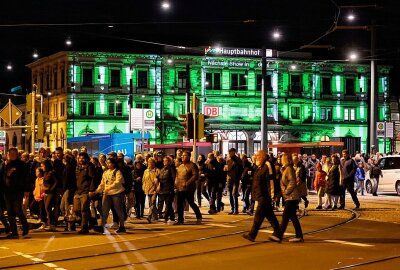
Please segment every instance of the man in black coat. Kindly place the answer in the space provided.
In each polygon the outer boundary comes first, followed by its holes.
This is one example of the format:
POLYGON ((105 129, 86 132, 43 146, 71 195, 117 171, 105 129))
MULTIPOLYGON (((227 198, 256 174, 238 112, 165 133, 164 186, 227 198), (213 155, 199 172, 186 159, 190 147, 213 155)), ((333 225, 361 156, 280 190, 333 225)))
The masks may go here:
POLYGON ((354 190, 355 175, 357 168, 357 166, 355 162, 350 156, 348 150, 344 149, 342 152, 341 168, 342 178, 341 187, 342 185, 342 191, 340 197, 340 205, 339 209, 344 209, 345 207, 345 199, 346 189, 350 194, 357 210, 360 206, 359 200, 358 200, 356 192, 354 190))
POLYGON ((267 159, 267 155, 264 150, 259 150, 256 155, 256 164, 257 168, 255 169, 253 178, 252 195, 254 200, 258 202, 254 218, 253 225, 249 233, 242 236, 249 241, 254 241, 263 222, 264 218, 267 218, 271 225, 274 231, 272 235, 268 238, 272 241, 276 242, 280 242, 282 238, 282 234, 279 225, 278 221, 273 211, 270 190, 270 186, 268 166, 265 163, 267 159))
POLYGON ((15 148, 11 148, 8 150, 8 154, 4 170, 3 184, 4 190, 4 196, 8 215, 8 219, 10 226, 10 233, 7 237, 13 239, 18 238, 18 234, 16 220, 17 215, 23 227, 23 236, 27 235, 29 231, 28 223, 26 217, 23 212, 22 205, 24 196, 29 196, 30 188, 30 182, 27 165, 18 157, 18 150, 15 148))
POLYGON ((240 179, 243 168, 241 159, 236 155, 236 149, 232 148, 228 150, 229 156, 229 160, 228 158, 226 167, 227 174, 227 182, 229 193, 231 209, 231 212, 228 214, 233 214, 237 215, 239 211, 238 208, 239 207, 238 202, 238 196, 240 179))

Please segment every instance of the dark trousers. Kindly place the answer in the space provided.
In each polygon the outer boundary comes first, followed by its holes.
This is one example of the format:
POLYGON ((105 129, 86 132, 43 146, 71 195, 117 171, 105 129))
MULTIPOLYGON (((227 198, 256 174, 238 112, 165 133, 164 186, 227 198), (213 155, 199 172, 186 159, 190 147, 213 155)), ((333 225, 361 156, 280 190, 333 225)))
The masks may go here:
POLYGON ((205 186, 205 182, 203 181, 196 181, 196 190, 197 202, 200 208, 202 204, 202 194, 209 202, 210 200, 210 199, 209 195, 207 191, 207 187, 205 186))
POLYGON ((262 224, 264 220, 264 218, 267 218, 273 229, 274 230, 273 235, 278 237, 281 238, 281 232, 279 224, 277 219, 273 211, 271 200, 266 198, 261 198, 263 199, 258 200, 258 205, 255 212, 254 218, 253 225, 249 234, 253 239, 255 239, 262 224))
POLYGON ((8 217, 8 221, 10 226, 10 230, 11 234, 16 235, 18 234, 16 220, 17 215, 22 225, 24 230, 27 231, 29 227, 28 224, 26 217, 23 212, 22 206, 24 194, 22 192, 16 193, 10 192, 5 194, 5 199, 8 217))
POLYGON ((47 219, 47 214, 45 206, 45 202, 43 198, 42 200, 38 201, 37 200, 37 204, 39 209, 39 216, 41 221, 45 224, 47 224, 48 218, 47 219))
POLYGON ((193 210, 196 215, 197 220, 198 219, 202 219, 202 215, 198 207, 194 202, 194 191, 178 191, 177 194, 178 222, 184 222, 184 204, 186 200, 190 206, 193 210))
POLYGON ((228 185, 229 194, 231 209, 232 212, 238 212, 238 193, 239 183, 235 182, 229 182, 228 185))
POLYGON ((165 221, 171 220, 173 221, 175 220, 175 216, 174 211, 172 205, 172 203, 174 199, 174 193, 172 192, 173 193, 159 194, 159 202, 161 202, 165 203, 165 210, 164 217, 165 221))
POLYGON ((360 205, 357 195, 354 189, 354 181, 346 181, 343 186, 341 191, 340 198, 340 203, 341 207, 345 207, 345 200, 346 190, 349 192, 355 205, 358 206, 360 205))
POLYGON ((44 198, 45 210, 47 215, 48 221, 49 224, 55 226, 57 222, 57 218, 56 213, 58 212, 56 209, 57 196, 59 196, 55 193, 51 193, 49 194, 45 194, 44 198))
POLYGON ((302 230, 301 227, 300 223, 296 214, 296 211, 298 207, 299 201, 295 200, 289 200, 285 201, 285 207, 282 216, 282 221, 280 226, 281 230, 282 236, 286 230, 289 220, 293 222, 292 223, 295 229, 296 237, 297 238, 303 238, 302 230))
POLYGON ((135 192, 135 211, 136 217, 140 218, 144 216, 145 200, 146 197, 145 196, 144 192, 141 188, 139 189, 135 189, 134 194, 135 192))
POLYGON ((108 215, 111 208, 113 206, 115 210, 118 217, 119 223, 119 227, 122 228, 124 227, 124 212, 123 208, 125 195, 123 191, 121 193, 113 195, 103 195, 102 202, 102 226, 104 227, 107 222, 108 215))
POLYGON ((244 203, 243 207, 245 211, 250 209, 250 193, 251 195, 252 186, 250 185, 246 185, 246 187, 242 188, 242 199, 244 203))
POLYGON ((74 210, 75 212, 77 217, 81 215, 81 224, 82 228, 86 229, 89 227, 90 209, 90 200, 88 194, 76 195, 78 194, 74 195, 74 210))

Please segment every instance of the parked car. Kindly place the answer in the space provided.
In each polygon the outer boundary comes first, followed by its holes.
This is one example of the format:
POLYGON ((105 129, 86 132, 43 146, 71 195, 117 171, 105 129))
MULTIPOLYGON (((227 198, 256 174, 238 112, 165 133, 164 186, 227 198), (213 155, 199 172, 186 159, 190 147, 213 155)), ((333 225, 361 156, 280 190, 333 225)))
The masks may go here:
MULTIPOLYGON (((394 156, 387 156, 379 159, 378 164, 382 172, 383 177, 381 177, 379 181, 378 192, 391 192, 395 191, 400 197, 400 155, 396 155, 394 156)), ((376 185, 376 181, 374 179, 370 179, 369 174, 367 172, 365 183, 365 188, 368 193, 372 193, 376 185)))

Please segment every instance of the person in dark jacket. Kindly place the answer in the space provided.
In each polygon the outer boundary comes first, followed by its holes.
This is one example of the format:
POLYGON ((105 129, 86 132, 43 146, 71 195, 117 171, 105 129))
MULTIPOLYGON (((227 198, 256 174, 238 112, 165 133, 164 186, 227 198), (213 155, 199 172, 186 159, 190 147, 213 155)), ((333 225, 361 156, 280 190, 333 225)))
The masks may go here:
POLYGON ((135 209, 135 217, 139 219, 140 219, 144 217, 145 199, 146 198, 144 193, 142 183, 143 185, 143 178, 144 172, 147 168, 142 161, 135 161, 134 166, 134 168, 132 172, 133 183, 133 187, 135 196, 135 201, 134 205, 135 209))
POLYGON ((163 158, 164 167, 160 170, 159 179, 158 177, 159 183, 159 188, 158 192, 159 196, 159 200, 162 206, 165 202, 165 209, 164 218, 166 224, 170 220, 171 221, 175 221, 174 211, 172 207, 172 203, 174 199, 174 185, 176 174, 175 168, 171 165, 173 161, 171 157, 167 156, 163 158))
POLYGON ((249 233, 242 236, 249 241, 255 241, 256 237, 264 219, 267 218, 271 225, 274 231, 272 235, 268 238, 272 241, 277 242, 281 242, 282 235, 278 221, 273 211, 270 189, 270 185, 268 168, 266 164, 267 155, 264 150, 259 150, 256 155, 256 164, 257 168, 254 172, 253 180, 252 195, 254 200, 258 202, 254 218, 253 225, 249 233))
POLYGON ((94 165, 90 163, 88 154, 84 152, 80 152, 78 155, 78 165, 76 168, 76 190, 74 196, 74 210, 77 216, 81 215, 81 230, 77 233, 82 234, 88 234, 89 232, 90 203, 89 192, 95 192, 97 187, 95 185, 95 170, 94 165))
POLYGON ((216 158, 214 154, 212 152, 208 154, 208 158, 205 164, 204 172, 210 196, 210 208, 208 212, 210 214, 214 214, 218 213, 217 208, 219 209, 222 207, 218 205, 218 197, 219 189, 220 189, 219 185, 222 185, 221 180, 223 177, 223 164, 219 163, 216 158))
POLYGON ((64 193, 61 202, 61 208, 64 215, 67 216, 71 205, 73 205, 73 198, 76 188, 76 169, 77 163, 75 159, 72 155, 73 154, 66 154, 64 157, 65 168, 65 172, 63 186, 64 193))
POLYGON ((242 162, 238 156, 236 154, 236 149, 232 148, 228 151, 229 155, 229 159, 227 160, 227 164, 225 168, 227 172, 227 182, 229 193, 230 202, 231 208, 231 212, 228 214, 233 214, 237 215, 239 213, 238 206, 238 201, 239 183, 243 167, 242 166, 242 162))
POLYGON ((209 196, 207 192, 206 185, 205 185, 206 180, 204 170, 205 172, 205 162, 206 160, 204 155, 203 154, 199 154, 197 162, 197 164, 199 168, 199 179, 196 183, 196 193, 197 201, 200 208, 202 204, 202 194, 209 202, 209 196))
POLYGON ((6 210, 6 205, 4 197, 4 180, 3 182, 4 177, 5 163, 3 160, 1 154, 0 157, 0 220, 4 227, 4 230, 7 235, 10 231, 10 227, 7 219, 4 213, 6 210))
POLYGON ((245 213, 250 209, 250 198, 252 183, 252 165, 248 159, 247 157, 248 156, 243 154, 241 157, 242 162, 243 166, 243 171, 241 177, 240 176, 242 193, 243 208, 242 212, 245 213))
MULTIPOLYGON (((101 193, 97 193, 96 195, 90 197, 91 203, 90 201, 90 205, 91 213, 90 222, 89 222, 92 227, 98 225, 97 218, 98 220, 98 215, 102 213, 102 195, 101 193)), ((94 179, 94 186, 99 186, 101 182, 103 174, 103 169, 97 157, 91 157, 90 161, 93 165, 95 174, 94 179)))
POLYGON ((336 155, 331 155, 331 157, 326 159, 326 162, 328 167, 327 178, 326 191, 327 195, 325 203, 325 209, 331 209, 336 210, 339 199, 339 197, 341 193, 340 180, 340 168, 338 158, 336 155))
POLYGON ((357 166, 355 162, 350 156, 348 150, 344 149, 342 152, 342 156, 343 158, 341 162, 341 172, 342 180, 341 184, 342 188, 342 192, 340 196, 340 209, 344 209, 345 207, 345 199, 346 189, 350 194, 357 210, 360 206, 359 199, 358 201, 357 195, 354 189, 355 178, 355 174, 357 169, 357 166))
POLYGON ((198 207, 194 202, 195 183, 198 179, 199 175, 198 168, 196 164, 190 161, 191 152, 185 151, 182 156, 182 163, 177 169, 177 173, 175 183, 175 187, 177 191, 177 200, 178 216, 178 220, 176 224, 183 224, 184 220, 184 204, 186 200, 192 209, 196 215, 197 220, 196 224, 201 224, 202 220, 202 215, 198 207))
POLYGON ((50 159, 44 159, 41 163, 41 167, 44 172, 43 183, 45 196, 44 194, 44 200, 45 208, 48 219, 49 226, 47 230, 56 232, 57 215, 56 217, 56 199, 57 195, 56 188, 58 184, 58 178, 56 177, 52 163, 50 159))
POLYGON ((18 234, 16 220, 17 215, 23 227, 23 236, 27 235, 29 231, 28 223, 26 217, 23 212, 22 205, 24 197, 28 198, 31 187, 27 168, 25 163, 18 158, 18 151, 15 147, 8 150, 8 155, 5 164, 3 180, 4 196, 8 217, 8 221, 10 225, 10 234, 6 237, 13 239, 18 238, 18 234))
MULTIPOLYGON (((65 190, 64 189, 66 179, 65 178, 65 165, 63 160, 64 158, 63 148, 58 146, 55 150, 55 158, 53 162, 53 166, 55 175, 57 178, 56 194, 57 194, 55 203, 56 207, 55 206, 56 211, 55 213, 58 220, 60 206, 61 204, 62 198, 65 190)), ((65 217, 66 211, 68 209, 65 209, 61 208, 61 212, 65 217)))

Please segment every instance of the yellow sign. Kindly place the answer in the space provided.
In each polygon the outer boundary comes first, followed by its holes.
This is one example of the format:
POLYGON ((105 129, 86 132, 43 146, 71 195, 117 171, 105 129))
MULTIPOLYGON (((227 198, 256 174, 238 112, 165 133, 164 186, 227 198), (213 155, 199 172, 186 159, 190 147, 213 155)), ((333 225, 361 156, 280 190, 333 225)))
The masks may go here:
POLYGON ((1 118, 10 126, 16 122, 22 115, 22 113, 13 103, 9 102, 1 111, 0 114, 0 118, 1 118))

